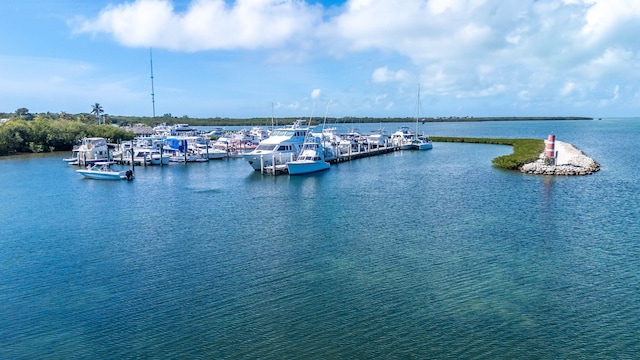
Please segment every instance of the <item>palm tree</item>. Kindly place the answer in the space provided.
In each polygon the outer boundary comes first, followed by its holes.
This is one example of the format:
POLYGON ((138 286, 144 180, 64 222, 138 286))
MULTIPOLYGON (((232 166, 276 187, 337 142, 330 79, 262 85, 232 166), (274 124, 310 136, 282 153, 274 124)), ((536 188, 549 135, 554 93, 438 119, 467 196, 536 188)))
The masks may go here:
POLYGON ((104 111, 102 107, 99 103, 94 103, 96 104, 92 105, 92 109, 91 114, 95 114, 95 115, 97 119, 99 125, 100 123, 100 115, 104 113, 104 111))

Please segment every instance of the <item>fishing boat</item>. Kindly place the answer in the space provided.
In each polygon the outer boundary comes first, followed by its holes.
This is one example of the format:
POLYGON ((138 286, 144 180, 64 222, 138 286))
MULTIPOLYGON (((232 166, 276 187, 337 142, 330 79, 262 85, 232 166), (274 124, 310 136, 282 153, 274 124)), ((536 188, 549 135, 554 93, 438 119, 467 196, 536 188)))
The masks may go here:
POLYGON ((75 171, 82 175, 86 178, 102 180, 131 180, 134 178, 134 174, 132 170, 128 170, 118 171, 112 169, 111 166, 116 163, 112 161, 105 161, 101 162, 96 162, 92 164, 88 165, 86 169, 80 169, 75 171))
POLYGON ((309 131, 309 127, 305 125, 305 120, 297 120, 293 125, 273 130, 271 136, 260 142, 258 146, 252 151, 242 154, 243 157, 257 172, 268 166, 279 165, 283 165, 295 159, 300 152, 305 141, 306 136, 309 131))
POLYGON ((323 148, 319 137, 312 136, 308 136, 297 159, 286 164, 290 175, 300 175, 313 173, 329 169, 330 165, 325 159, 323 148))

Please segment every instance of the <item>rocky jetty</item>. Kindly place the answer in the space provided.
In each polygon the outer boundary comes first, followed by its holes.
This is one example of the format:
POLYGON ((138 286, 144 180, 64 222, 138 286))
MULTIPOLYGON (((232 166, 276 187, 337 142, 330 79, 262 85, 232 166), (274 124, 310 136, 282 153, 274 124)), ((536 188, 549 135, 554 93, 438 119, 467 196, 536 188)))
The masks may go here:
POLYGON ((587 175, 600 170, 600 165, 574 146, 575 145, 555 140, 555 149, 557 153, 556 165, 549 164, 549 159, 546 158, 544 152, 541 154, 539 159, 534 162, 523 165, 520 169, 521 172, 529 174, 546 175, 587 175))

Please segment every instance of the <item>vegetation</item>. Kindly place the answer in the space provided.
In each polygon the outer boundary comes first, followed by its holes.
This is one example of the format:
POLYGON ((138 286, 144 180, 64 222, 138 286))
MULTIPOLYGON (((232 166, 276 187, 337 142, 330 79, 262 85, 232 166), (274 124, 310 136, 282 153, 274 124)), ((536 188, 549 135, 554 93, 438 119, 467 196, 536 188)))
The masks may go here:
POLYGON ((87 124, 79 121, 59 119, 54 120, 41 115, 36 115, 33 120, 25 120, 19 117, 14 117, 0 125, 0 155, 6 155, 18 153, 33 152, 70 151, 83 137, 104 137, 112 141, 133 139, 134 134, 116 127, 108 125, 87 124))
POLYGON ((545 145, 543 140, 533 139, 513 139, 491 138, 471 138, 449 137, 436 137, 434 136, 430 139, 435 142, 454 142, 477 143, 488 144, 509 145, 513 146, 514 151, 512 154, 498 157, 492 160, 493 165, 499 168, 511 170, 516 170, 523 165, 529 163, 536 161, 544 150, 545 145))

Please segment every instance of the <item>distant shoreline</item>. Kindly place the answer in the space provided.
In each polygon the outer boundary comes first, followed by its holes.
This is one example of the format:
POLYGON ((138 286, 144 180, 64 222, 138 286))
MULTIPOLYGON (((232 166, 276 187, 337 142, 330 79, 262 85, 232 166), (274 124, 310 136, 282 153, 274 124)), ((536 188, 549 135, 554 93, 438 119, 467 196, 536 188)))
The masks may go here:
POLYGON ((426 122, 456 122, 479 121, 540 121, 538 120, 547 121, 570 120, 595 120, 591 117, 449 117, 447 118, 425 118, 426 122))
MULTIPOLYGON (((214 118, 162 117, 133 117, 111 116, 111 119, 116 120, 116 123, 121 124, 125 122, 129 124, 135 124, 139 123, 151 126, 155 124, 164 123, 171 125, 181 123, 188 124, 195 127, 202 126, 216 126, 220 127, 229 126, 268 126, 273 122, 279 124, 290 124, 299 119, 309 120, 311 125, 317 125, 325 123, 325 119, 320 117, 305 118, 305 117, 292 118, 288 117, 280 118, 222 118, 218 117, 214 118)), ((541 117, 470 117, 422 117, 420 120, 425 123, 450 122, 477 122, 500 121, 563 121, 586 120, 595 120, 591 117, 564 116, 566 117, 555 116, 541 117)), ((391 117, 384 118, 364 117, 348 117, 336 118, 328 117, 325 124, 350 124, 373 123, 399 123, 416 122, 415 118, 407 117, 403 118, 391 117)))

